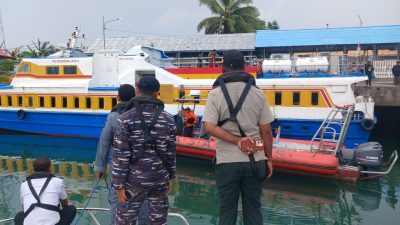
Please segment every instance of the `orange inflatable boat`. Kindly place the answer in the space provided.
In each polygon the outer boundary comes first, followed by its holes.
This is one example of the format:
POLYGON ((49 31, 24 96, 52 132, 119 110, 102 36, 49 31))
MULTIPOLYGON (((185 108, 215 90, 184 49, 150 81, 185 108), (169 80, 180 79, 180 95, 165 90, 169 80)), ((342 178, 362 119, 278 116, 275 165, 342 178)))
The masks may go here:
MULTIPOLYGON (((310 145, 309 141, 296 140, 284 139, 280 139, 279 143, 273 145, 273 163, 274 167, 292 170, 301 170, 301 171, 319 174, 336 174, 338 170, 339 164, 337 157, 328 154, 318 153, 310 153, 310 145)), ((183 155, 203 159, 211 159, 215 157, 216 141, 212 139, 208 139, 194 138, 178 136, 177 139, 177 153, 183 155)))

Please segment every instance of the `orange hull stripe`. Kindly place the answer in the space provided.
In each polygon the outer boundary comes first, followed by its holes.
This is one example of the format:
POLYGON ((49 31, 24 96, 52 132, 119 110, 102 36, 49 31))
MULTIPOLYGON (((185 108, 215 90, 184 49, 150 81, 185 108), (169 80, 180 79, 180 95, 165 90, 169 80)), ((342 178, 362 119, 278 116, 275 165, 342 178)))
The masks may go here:
POLYGON ((22 77, 26 77, 38 79, 90 79, 93 77, 90 75, 43 75, 25 74, 15 74, 13 78, 13 79, 22 77))

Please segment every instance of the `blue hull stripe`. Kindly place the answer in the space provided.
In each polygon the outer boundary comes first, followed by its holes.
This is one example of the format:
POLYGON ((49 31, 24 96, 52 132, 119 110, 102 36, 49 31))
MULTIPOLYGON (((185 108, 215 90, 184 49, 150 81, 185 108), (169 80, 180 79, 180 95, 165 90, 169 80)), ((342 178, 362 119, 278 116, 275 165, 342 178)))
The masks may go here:
MULTIPOLYGON (((61 136, 67 136, 91 138, 98 138, 105 123, 107 115, 107 113, 60 112, 48 111, 26 111, 25 118, 20 121, 17 117, 17 110, 0 110, 0 129, 5 129, 24 132, 37 133, 61 136)), ((284 138, 310 140, 313 136, 323 121, 321 120, 281 119, 280 118, 281 133, 281 137, 284 138)), ((363 130, 360 125, 360 120, 353 120, 350 125, 345 143, 347 147, 351 148, 357 145, 368 141, 371 132, 363 130)), ((277 124, 272 124, 273 128, 275 128, 277 124)), ((329 138, 327 134, 325 138, 329 138)))

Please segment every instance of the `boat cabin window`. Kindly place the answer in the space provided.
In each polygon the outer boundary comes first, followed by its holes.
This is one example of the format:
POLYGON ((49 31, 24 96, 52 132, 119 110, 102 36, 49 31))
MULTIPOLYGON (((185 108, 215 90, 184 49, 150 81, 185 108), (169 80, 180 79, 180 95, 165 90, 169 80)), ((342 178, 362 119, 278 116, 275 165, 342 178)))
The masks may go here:
POLYGON ((8 106, 12 106, 12 96, 7 96, 7 100, 8 106))
POLYGON ((99 98, 99 107, 100 109, 104 109, 104 98, 99 98))
POLYGON ((23 99, 22 96, 18 96, 18 106, 22 107, 21 106, 23 105, 22 100, 23 99))
POLYGON ((63 108, 67 108, 67 97, 63 96, 65 97, 62 97, 62 106, 63 108))
POLYGON ((25 73, 30 72, 30 65, 28 64, 25 64, 21 65, 18 71, 19 72, 27 72, 25 73))
POLYGON ((282 103, 282 93, 280 92, 275 92, 275 105, 281 105, 282 103))
POLYGON ((151 76, 155 77, 155 71, 153 70, 149 70, 151 71, 136 71, 135 77, 135 81, 137 82, 144 76, 151 76))
POLYGON ((77 73, 77 66, 64 66, 64 74, 72 74, 76 75, 77 73))
POLYGON ((57 65, 56 67, 54 66, 50 67, 46 67, 46 74, 51 75, 58 75, 59 73, 59 68, 57 65))
POLYGON ((117 98, 112 98, 111 101, 111 107, 113 108, 115 108, 113 107, 117 105, 117 98))
POLYGON ((317 106, 319 103, 319 97, 318 92, 312 92, 311 97, 311 103, 313 106, 317 106))
POLYGON ((88 97, 86 99, 86 108, 91 108, 91 99, 92 98, 88 97))
POLYGON ((79 108, 79 97, 74 97, 74 106, 75 108, 79 108))
POLYGON ((300 92, 294 92, 293 95, 293 105, 299 105, 300 103, 300 92))
POLYGON ((53 95, 51 98, 51 107, 56 107, 56 99, 53 95))
POLYGON ((32 96, 28 96, 28 107, 33 107, 33 97, 32 96))
POLYGON ((45 105, 44 97, 42 96, 40 96, 39 99, 39 107, 44 107, 45 105))

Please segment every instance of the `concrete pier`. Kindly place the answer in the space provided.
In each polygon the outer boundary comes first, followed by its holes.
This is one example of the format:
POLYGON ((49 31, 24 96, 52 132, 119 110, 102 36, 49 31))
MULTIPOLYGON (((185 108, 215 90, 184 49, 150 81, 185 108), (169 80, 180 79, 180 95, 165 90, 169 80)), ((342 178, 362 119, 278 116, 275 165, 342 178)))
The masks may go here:
POLYGON ((393 79, 373 79, 372 82, 372 86, 366 86, 366 82, 359 82, 355 87, 354 91, 356 96, 360 96, 359 95, 373 98, 376 106, 389 107, 400 107, 400 85, 394 85, 393 79))

